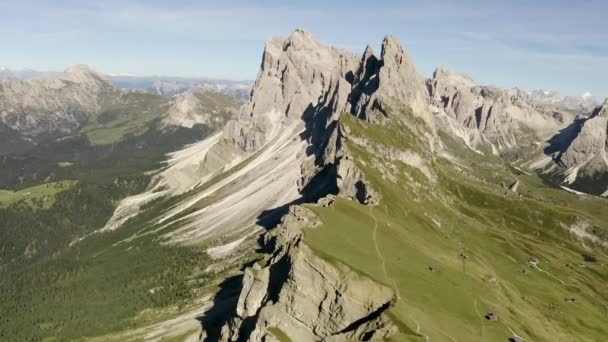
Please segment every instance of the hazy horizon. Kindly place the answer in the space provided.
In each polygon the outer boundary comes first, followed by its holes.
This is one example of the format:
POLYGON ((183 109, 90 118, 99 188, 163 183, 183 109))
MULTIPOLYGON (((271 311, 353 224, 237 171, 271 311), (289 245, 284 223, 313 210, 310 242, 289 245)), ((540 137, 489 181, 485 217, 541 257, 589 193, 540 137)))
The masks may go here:
POLYGON ((362 1, 335 1, 328 3, 314 0, 297 6, 292 2, 266 1, 236 1, 229 4, 216 1, 197 2, 182 0, 166 4, 156 1, 108 1, 104 2, 63 0, 52 3, 26 0, 20 3, 0 3, 0 32, 5 38, 4 49, 11 52, 0 57, 0 65, 11 69, 26 68, 40 70, 61 71, 70 64, 84 63, 104 74, 134 74, 140 76, 154 76, 216 79, 242 81, 256 79, 264 43, 274 36, 286 36, 299 27, 311 32, 324 43, 361 53, 367 44, 371 44, 377 53, 382 39, 387 33, 396 36, 407 51, 411 53, 420 73, 429 78, 437 65, 469 75, 479 83, 511 88, 555 90, 566 95, 582 95, 590 91, 599 101, 608 96, 608 44, 605 38, 608 29, 603 25, 602 17, 608 7, 603 1, 583 1, 574 3, 565 1, 456 1, 443 0, 422 4, 413 2, 385 1, 372 6, 362 1))

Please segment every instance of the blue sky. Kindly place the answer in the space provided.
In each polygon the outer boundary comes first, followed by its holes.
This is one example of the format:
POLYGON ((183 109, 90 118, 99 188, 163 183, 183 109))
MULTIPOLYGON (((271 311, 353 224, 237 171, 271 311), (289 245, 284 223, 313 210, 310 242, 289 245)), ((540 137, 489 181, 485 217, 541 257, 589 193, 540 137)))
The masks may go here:
POLYGON ((276 35, 288 35, 293 29, 301 27, 312 32, 323 42, 361 53, 368 42, 377 48, 384 35, 389 33, 397 36, 412 55, 421 73, 428 77, 437 65, 467 73, 481 83, 508 87, 519 86, 528 89, 555 89, 568 94, 581 94, 589 91, 601 99, 608 96, 608 26, 605 19, 608 9, 608 0, 563 1, 559 0, 449 1, 388 1, 352 0, 348 1, 292 0, 193 1, 183 0, 164 1, 100 0, 12 1, 0 0, 0 28, 1 42, 0 67, 60 70, 73 63, 86 63, 105 73, 158 74, 180 76, 201 76, 232 79, 254 79, 258 70, 264 42, 276 35))

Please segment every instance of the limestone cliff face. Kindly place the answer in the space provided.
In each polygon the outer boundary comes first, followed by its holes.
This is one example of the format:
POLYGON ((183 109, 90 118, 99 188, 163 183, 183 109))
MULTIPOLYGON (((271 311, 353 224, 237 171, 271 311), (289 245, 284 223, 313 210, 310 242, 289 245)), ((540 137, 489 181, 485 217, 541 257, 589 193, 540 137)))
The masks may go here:
POLYGON ((75 65, 65 70, 63 76, 56 78, 25 80, 0 80, 0 120, 12 129, 25 135, 34 136, 42 134, 67 133, 75 130, 86 120, 88 115, 99 110, 102 104, 104 94, 113 91, 111 84, 85 65, 75 65))
POLYGON ((452 72, 440 68, 435 71, 433 78, 428 81, 431 103, 437 113, 446 115, 444 126, 452 133, 464 139, 466 143, 475 148, 490 146, 494 155, 532 143, 541 143, 572 122, 576 116, 572 113, 544 107, 534 103, 527 94, 517 89, 508 90, 489 86, 479 86, 472 79, 465 75, 452 72), (456 125, 449 125, 455 121, 456 125))
POLYGON ((299 207, 292 207, 289 214, 283 218, 283 222, 274 235, 267 238, 275 246, 264 266, 259 263, 245 271, 243 289, 239 298, 235 317, 222 328, 221 341, 281 341, 278 331, 287 335, 294 341, 356 341, 381 339, 396 333, 397 329, 384 314, 394 300, 394 294, 392 290, 350 270, 345 266, 328 262, 317 256, 313 252, 302 240, 302 229, 313 229, 320 222, 310 210, 299 207))
POLYGON ((365 50, 356 74, 351 101, 352 105, 352 113, 361 118, 371 121, 375 121, 374 112, 379 112, 386 115, 389 109, 399 110, 404 106, 409 106, 413 113, 420 115, 428 124, 432 124, 428 111, 428 94, 424 85, 424 80, 417 72, 410 55, 404 51, 399 42, 392 36, 387 36, 383 41, 380 59, 376 57, 369 45, 365 50))
MULTIPOLYGON (((224 131, 224 138, 231 141, 245 151, 256 151, 278 131, 295 122, 303 121, 308 124, 307 130, 311 138, 318 138, 342 112, 350 112, 366 120, 373 120, 374 113, 387 115, 387 108, 401 109, 404 105, 414 109, 413 113, 428 113, 428 97, 423 78, 418 74, 410 57, 394 37, 388 36, 383 40, 381 58, 376 57, 368 46, 362 56, 322 44, 307 31, 297 30, 286 39, 276 38, 267 43, 264 51, 262 64, 249 101, 242 109, 238 119, 231 121, 224 131)), ((425 119, 430 122, 430 116, 426 114, 425 119)), ((327 138, 332 134, 323 134, 327 138)))
POLYGON ((323 100, 334 93, 338 87, 349 88, 344 84, 346 73, 356 66, 357 58, 352 53, 322 44, 308 32, 297 30, 286 39, 276 38, 267 43, 264 51, 262 64, 249 101, 242 109, 237 119, 230 122, 224 131, 224 138, 233 142, 245 151, 254 151, 260 148, 278 132, 296 122, 301 122, 318 107, 322 105, 323 100))

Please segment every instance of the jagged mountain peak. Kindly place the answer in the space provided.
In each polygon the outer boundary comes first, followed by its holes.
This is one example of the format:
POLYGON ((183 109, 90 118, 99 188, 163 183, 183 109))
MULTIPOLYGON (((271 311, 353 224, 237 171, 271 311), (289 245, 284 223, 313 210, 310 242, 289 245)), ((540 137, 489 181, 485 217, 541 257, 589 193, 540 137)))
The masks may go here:
MULTIPOLYGON (((244 150, 255 150, 267 141, 282 128, 300 122, 306 110, 314 108, 341 82, 346 83, 345 77, 347 72, 355 69, 359 61, 359 57, 352 53, 335 47, 323 44, 311 34, 299 28, 286 38, 273 38, 266 44, 262 61, 262 66, 255 83, 250 100, 244 105, 238 119, 230 122, 227 126, 224 134, 227 139, 235 142, 244 150)), ((342 89, 347 91, 345 83, 342 89)))
POLYGON ((296 29, 286 40, 284 46, 284 50, 290 47, 296 49, 312 49, 316 48, 321 44, 319 40, 311 33, 303 29, 296 29))
POLYGON ((64 70, 64 74, 75 75, 89 74, 93 74, 97 75, 97 72, 95 71, 89 66, 85 64, 75 64, 69 66, 64 70))
MULTIPOLYGON (((378 111, 386 115, 389 108, 399 108, 405 106, 413 109, 413 113, 420 115, 426 123, 432 126, 430 118, 426 114, 428 110, 428 94, 424 84, 424 80, 418 73, 410 55, 403 48, 399 41, 393 35, 388 35, 383 39, 380 59, 376 66, 375 73, 369 76, 367 80, 362 80, 365 84, 360 100, 356 103, 353 111, 357 116, 370 120, 375 120, 373 112, 378 111)), ((366 50, 365 57, 372 50, 366 50)), ((370 68, 366 68, 367 73, 370 68)))
POLYGON ((403 48, 396 36, 388 35, 384 37, 382 44, 381 55, 384 65, 405 65, 409 66, 412 70, 416 70, 412 60, 410 55, 403 48))
POLYGON ((401 44, 397 38, 395 36, 391 35, 387 35, 383 38, 381 55, 384 59, 385 55, 389 55, 393 53, 395 54, 399 54, 404 53, 404 49, 402 48, 401 44))
POLYGON ((413 75, 420 80, 420 78, 417 74, 416 67, 410 55, 403 47, 397 38, 391 35, 387 35, 383 40, 382 45, 381 57, 383 61, 383 66, 387 68, 387 71, 397 71, 411 80, 413 75), (408 74, 406 75, 402 74, 405 70, 408 74))
POLYGON ((446 68, 440 66, 435 69, 432 79, 435 80, 442 80, 440 81, 454 86, 458 86, 469 87, 471 88, 477 85, 475 81, 470 76, 463 73, 453 71, 446 68))

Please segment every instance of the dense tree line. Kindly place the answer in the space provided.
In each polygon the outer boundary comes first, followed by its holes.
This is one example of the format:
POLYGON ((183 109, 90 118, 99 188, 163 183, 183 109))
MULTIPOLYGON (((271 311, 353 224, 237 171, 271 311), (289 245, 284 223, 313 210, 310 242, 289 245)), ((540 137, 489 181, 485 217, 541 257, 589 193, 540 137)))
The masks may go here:
POLYGON ((83 336, 99 335, 138 324, 137 314, 146 309, 186 304, 206 280, 204 270, 209 261, 204 249, 160 244, 160 235, 153 234, 125 243, 119 243, 142 229, 153 229, 150 221, 159 211, 166 210, 169 201, 159 200, 146 206, 146 211, 116 231, 89 235, 105 225, 120 199, 144 190, 150 182, 143 172, 158 168, 167 153, 203 137, 209 133, 209 128, 202 126, 192 130, 173 129, 162 131, 153 128, 139 136, 128 136, 112 146, 93 146, 83 135, 36 147, 26 153, 0 156, 0 188, 21 189, 44 183, 66 179, 77 180, 71 187, 38 197, 20 201, 0 210, 0 341, 37 341, 53 336, 61 340, 73 340, 83 336), (87 239, 71 244, 87 234, 87 239))

